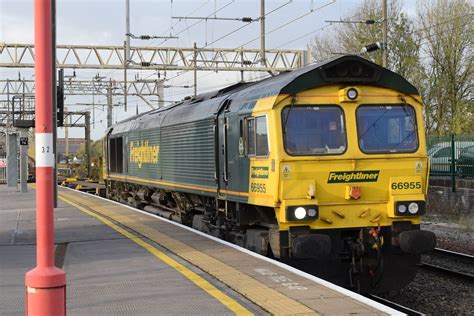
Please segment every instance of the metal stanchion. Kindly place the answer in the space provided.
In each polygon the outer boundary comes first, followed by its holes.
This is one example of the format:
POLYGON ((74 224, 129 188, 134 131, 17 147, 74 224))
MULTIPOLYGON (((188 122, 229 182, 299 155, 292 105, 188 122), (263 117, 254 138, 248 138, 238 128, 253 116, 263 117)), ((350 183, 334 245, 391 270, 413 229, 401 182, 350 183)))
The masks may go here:
POLYGON ((53 202, 53 170, 54 164, 52 110, 53 99, 52 90, 52 70, 53 65, 52 54, 52 13, 51 0, 35 0, 34 11, 35 43, 35 88, 36 106, 35 111, 36 115, 35 136, 36 160, 36 200, 37 210, 36 219, 37 241, 37 267, 26 273, 26 315, 54 315, 61 316, 66 314, 66 300, 65 296, 66 280, 66 273, 54 266, 54 225, 53 202))

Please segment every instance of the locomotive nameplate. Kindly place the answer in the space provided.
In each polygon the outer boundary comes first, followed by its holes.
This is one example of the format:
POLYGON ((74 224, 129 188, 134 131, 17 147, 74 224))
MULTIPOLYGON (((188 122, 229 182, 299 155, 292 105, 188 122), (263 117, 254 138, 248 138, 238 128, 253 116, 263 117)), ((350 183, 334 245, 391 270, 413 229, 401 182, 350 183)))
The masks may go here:
POLYGON ((348 171, 330 172, 329 174, 327 183, 342 183, 365 182, 378 182, 379 170, 370 170, 368 171, 348 171))

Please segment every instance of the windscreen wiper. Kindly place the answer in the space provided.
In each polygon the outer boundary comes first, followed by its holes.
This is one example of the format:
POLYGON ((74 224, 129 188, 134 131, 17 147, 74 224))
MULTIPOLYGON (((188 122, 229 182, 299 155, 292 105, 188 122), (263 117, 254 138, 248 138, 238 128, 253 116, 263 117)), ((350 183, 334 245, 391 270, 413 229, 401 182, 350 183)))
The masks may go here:
POLYGON ((290 114, 295 102, 295 98, 293 97, 291 100, 291 101, 288 112, 287 113, 286 119, 283 127, 283 134, 286 134, 287 130, 287 125, 289 120, 290 114))
POLYGON ((384 112, 371 124, 370 124, 369 128, 367 128, 365 132, 358 138, 359 141, 364 138, 367 133, 368 133, 370 129, 375 128, 376 123, 381 119, 383 118, 385 114, 389 109, 386 108, 384 112))

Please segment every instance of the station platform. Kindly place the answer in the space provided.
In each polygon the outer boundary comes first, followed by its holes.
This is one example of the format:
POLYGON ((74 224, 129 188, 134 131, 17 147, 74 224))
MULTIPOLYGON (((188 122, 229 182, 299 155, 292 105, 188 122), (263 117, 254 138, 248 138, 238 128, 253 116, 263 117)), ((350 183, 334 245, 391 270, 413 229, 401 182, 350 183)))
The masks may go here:
MULTIPOLYGON (((95 196, 65 188, 59 188, 59 200, 55 215, 56 264, 67 272, 67 310, 69 315, 293 315, 403 315, 397 311, 359 295, 285 265, 157 216, 95 196)), ((19 193, 16 189, 0 185, 0 315, 25 315, 25 297, 24 274, 35 266, 35 187, 29 187, 29 193, 19 193)))

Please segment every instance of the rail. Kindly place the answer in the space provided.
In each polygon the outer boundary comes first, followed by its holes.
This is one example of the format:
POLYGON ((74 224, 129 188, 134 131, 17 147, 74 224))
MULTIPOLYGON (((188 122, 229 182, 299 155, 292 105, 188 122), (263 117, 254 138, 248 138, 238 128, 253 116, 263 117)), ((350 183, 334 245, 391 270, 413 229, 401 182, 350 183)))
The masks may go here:
POLYGON ((430 255, 438 261, 434 263, 432 262, 422 262, 420 265, 421 268, 435 272, 463 279, 464 280, 474 281, 474 273, 472 267, 474 267, 474 256, 469 254, 461 253, 445 249, 439 248, 435 248, 430 255), (459 269, 453 269, 444 265, 445 264, 440 265, 438 260, 444 260, 451 261, 451 265, 459 269), (464 265, 465 271, 461 271, 464 265))
POLYGON ((365 296, 375 301, 380 303, 397 310, 405 314, 410 315, 425 315, 424 313, 414 310, 410 308, 391 301, 387 299, 374 295, 370 294, 366 294, 365 296))

